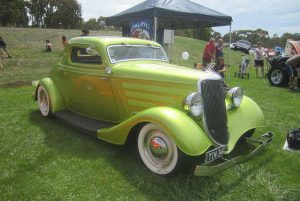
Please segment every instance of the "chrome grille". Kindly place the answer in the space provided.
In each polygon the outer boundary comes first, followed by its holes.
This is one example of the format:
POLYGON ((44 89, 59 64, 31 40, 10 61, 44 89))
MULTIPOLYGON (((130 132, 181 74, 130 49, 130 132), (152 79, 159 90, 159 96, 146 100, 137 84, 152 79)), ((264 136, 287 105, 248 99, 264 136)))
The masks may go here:
POLYGON ((219 144, 224 145, 228 143, 229 137, 227 123, 227 118, 225 102, 224 86, 224 82, 221 80, 203 80, 200 85, 201 89, 201 94, 203 99, 204 113, 204 122, 206 126, 207 131, 212 139, 219 144))

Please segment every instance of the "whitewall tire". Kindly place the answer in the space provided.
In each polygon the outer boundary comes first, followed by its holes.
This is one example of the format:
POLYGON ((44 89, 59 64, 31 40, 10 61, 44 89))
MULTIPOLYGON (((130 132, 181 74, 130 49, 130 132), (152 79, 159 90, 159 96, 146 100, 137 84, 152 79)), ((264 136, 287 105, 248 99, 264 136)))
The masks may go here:
POLYGON ((37 93, 37 98, 39 109, 41 113, 44 117, 48 117, 51 116, 51 112, 49 96, 45 88, 41 85, 42 86, 39 86, 37 93))
POLYGON ((161 128, 157 124, 149 123, 142 127, 139 133, 138 138, 138 148, 139 154, 143 162, 146 166, 149 169, 153 172, 160 175, 168 175, 174 173, 178 169, 179 163, 179 151, 173 139, 161 128))

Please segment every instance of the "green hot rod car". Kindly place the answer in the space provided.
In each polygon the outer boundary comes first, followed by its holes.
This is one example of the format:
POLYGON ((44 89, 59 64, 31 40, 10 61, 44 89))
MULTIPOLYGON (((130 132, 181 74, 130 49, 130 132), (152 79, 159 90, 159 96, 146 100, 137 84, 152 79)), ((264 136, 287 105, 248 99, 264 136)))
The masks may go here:
POLYGON ((95 135, 101 139, 114 144, 122 145, 131 139, 135 139, 139 154, 146 167, 156 174, 165 175, 173 174, 182 168, 187 158, 197 159, 198 164, 194 168, 194 174, 200 176, 212 175, 225 169, 250 159, 264 147, 271 142, 273 134, 268 132, 257 139, 250 138, 256 128, 264 125, 263 113, 257 104, 251 99, 243 95, 242 89, 238 87, 226 90, 223 81, 220 76, 214 73, 169 64, 168 59, 163 49, 158 43, 146 40, 117 37, 79 37, 70 40, 65 50, 62 62, 58 64, 52 69, 50 76, 37 82, 34 97, 37 101, 41 114, 46 117, 53 115, 79 129, 95 135), (231 154, 235 147, 240 141, 257 142, 256 148, 250 153, 232 158, 231 154))

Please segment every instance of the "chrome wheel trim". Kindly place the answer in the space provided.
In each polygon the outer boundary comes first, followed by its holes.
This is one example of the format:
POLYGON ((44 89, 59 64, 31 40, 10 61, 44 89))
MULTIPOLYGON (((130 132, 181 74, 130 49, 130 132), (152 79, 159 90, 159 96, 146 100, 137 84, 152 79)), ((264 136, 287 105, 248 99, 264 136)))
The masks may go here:
POLYGON ((46 117, 49 116, 50 110, 50 106, 49 97, 47 92, 43 86, 40 86, 38 89, 38 103, 41 114, 46 117))
POLYGON ((160 127, 152 123, 147 123, 141 130, 138 137, 138 148, 140 156, 145 165, 154 173, 162 175, 166 175, 170 173, 175 169, 178 159, 178 152, 177 147, 173 140, 167 135, 165 133, 160 127))
POLYGON ((282 82, 283 78, 283 74, 281 70, 279 69, 275 69, 271 74, 271 81, 275 84, 280 84, 282 82))

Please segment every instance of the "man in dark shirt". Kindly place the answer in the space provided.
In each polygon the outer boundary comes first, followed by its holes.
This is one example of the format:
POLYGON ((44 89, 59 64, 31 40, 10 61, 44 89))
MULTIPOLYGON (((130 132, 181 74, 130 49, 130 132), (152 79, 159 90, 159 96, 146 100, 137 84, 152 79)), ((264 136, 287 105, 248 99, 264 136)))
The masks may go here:
POLYGON ((218 59, 219 58, 224 56, 223 49, 223 45, 224 47, 223 42, 223 41, 224 40, 220 39, 219 38, 218 43, 216 46, 216 63, 218 59))
POLYGON ((2 48, 7 54, 9 59, 10 58, 12 57, 8 51, 6 47, 6 44, 2 37, 0 35, 0 50, 2 48))

